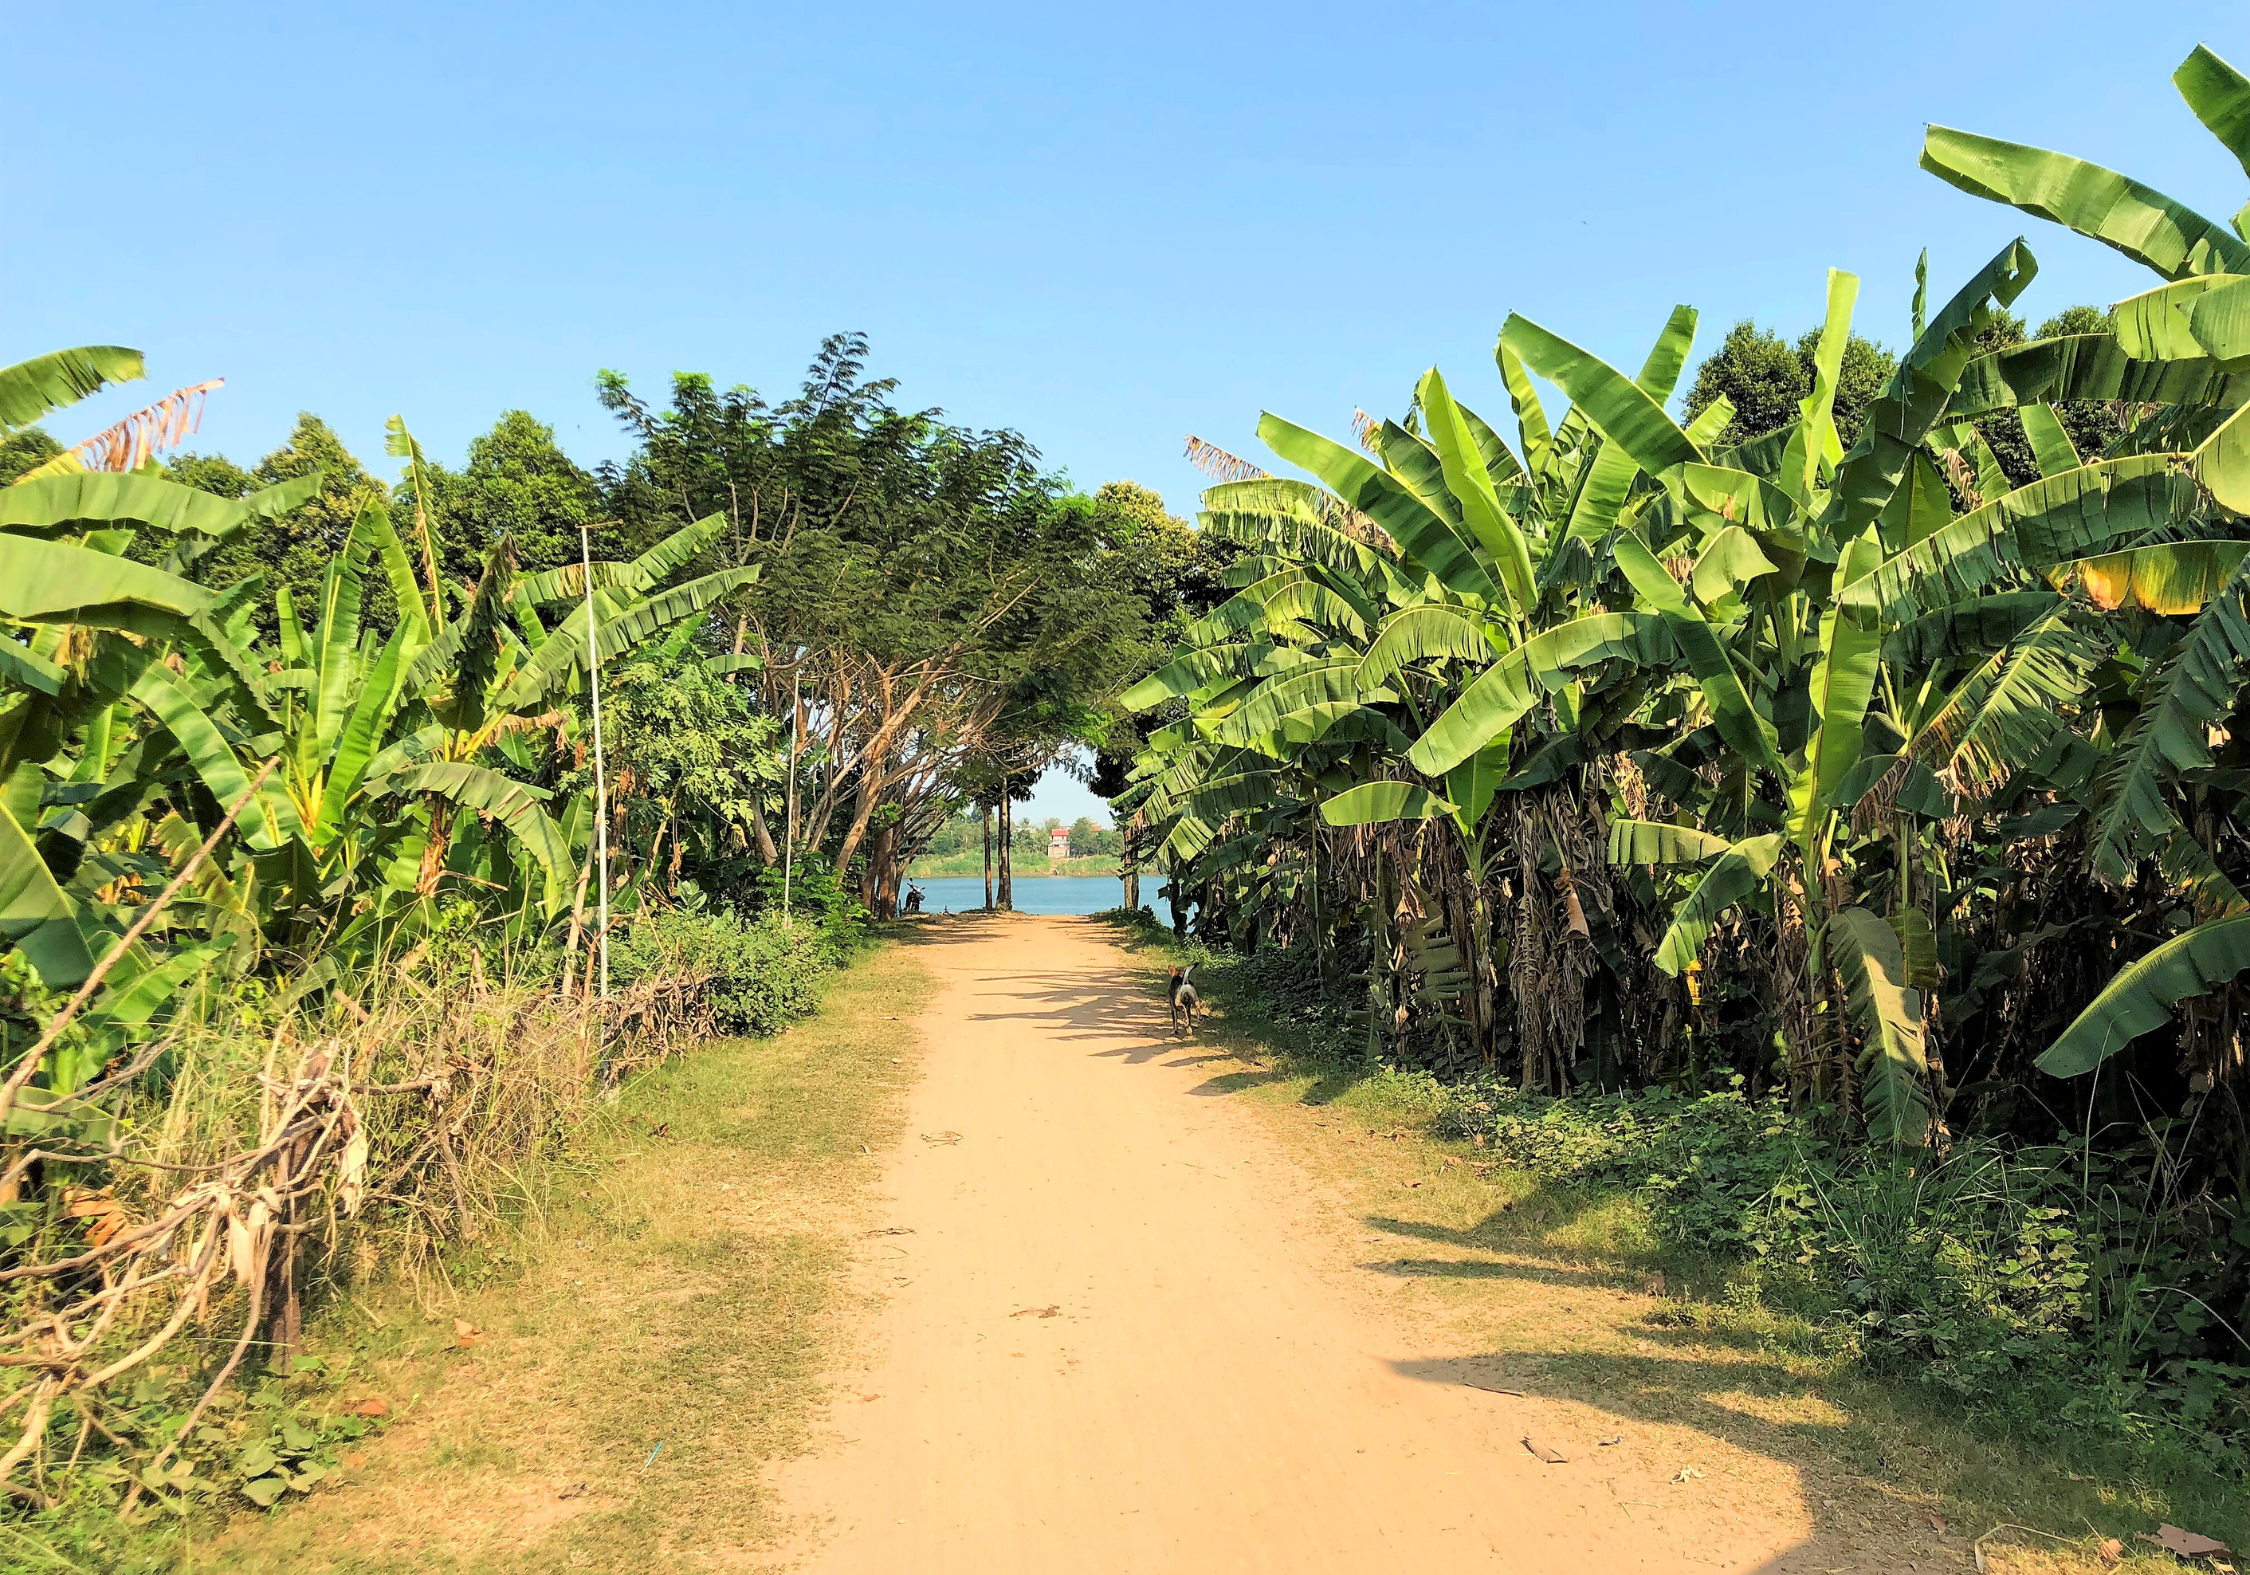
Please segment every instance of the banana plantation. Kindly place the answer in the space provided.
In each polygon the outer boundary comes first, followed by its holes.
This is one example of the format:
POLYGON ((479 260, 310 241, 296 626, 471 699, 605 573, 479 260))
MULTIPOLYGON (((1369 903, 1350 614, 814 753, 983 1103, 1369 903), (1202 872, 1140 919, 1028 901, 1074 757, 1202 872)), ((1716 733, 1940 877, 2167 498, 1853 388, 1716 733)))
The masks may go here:
MULTIPOLYGON (((1125 699, 1149 727, 1128 798, 1142 859, 1166 870, 1209 937, 1284 952, 1313 986, 1351 997, 1365 1055, 1545 1092, 1733 1086, 1801 1114, 1843 1149, 1911 1168, 1970 1139, 2047 1144, 2076 1135, 2087 1166, 2112 1162, 2194 1238, 2206 1313, 2231 1329, 2250 1289, 2250 1107, 2245 1104, 2242 971, 2250 964, 2250 757, 2239 729, 2250 619, 2250 208, 2221 224, 2121 174, 2058 152, 1932 127, 1921 166, 1962 191, 2046 221, 1948 292, 1918 274, 1909 345, 1845 442, 1835 404, 1860 281, 1832 270, 1809 391, 1786 424, 1731 443, 1724 399, 1674 420, 1697 314, 1679 307, 1635 367, 1609 366, 1554 326, 1510 315, 1494 350, 1509 409, 1480 415, 1432 368, 1401 413, 1332 438, 1270 413, 1258 425, 1276 470, 1205 447, 1202 530, 1239 546, 1225 599, 1125 699), (1990 331, 2035 282, 2034 245, 2101 243, 2148 267, 2151 287, 2065 334, 2005 345, 1990 331), (1992 446, 2002 425, 2029 443, 2037 477, 2012 485, 1992 446)), ((2174 77, 2188 107, 2250 174, 2250 80, 2200 47, 2174 77)), ((2210 1325, 2204 1355, 2241 1362, 2238 1340, 2210 1325)))

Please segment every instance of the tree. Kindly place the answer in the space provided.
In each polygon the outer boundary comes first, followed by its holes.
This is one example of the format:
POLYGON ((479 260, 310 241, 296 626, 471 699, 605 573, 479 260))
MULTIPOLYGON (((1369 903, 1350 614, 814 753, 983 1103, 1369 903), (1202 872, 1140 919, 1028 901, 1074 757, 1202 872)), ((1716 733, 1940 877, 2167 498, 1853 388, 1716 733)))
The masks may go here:
POLYGON ((0 435, 0 486, 8 485, 26 472, 63 452, 63 446, 42 428, 34 426, 0 435))
MULTIPOLYGON (((577 465, 557 446, 553 429, 522 410, 504 411, 490 430, 471 441, 463 467, 455 473, 435 464, 425 466, 430 491, 429 508, 444 577, 456 584, 468 581, 498 541, 510 540, 519 568, 529 573, 578 561, 582 526, 594 525, 601 510, 600 488, 594 476, 577 465)), ((414 490, 410 469, 396 490, 402 519, 414 507, 414 490)))
POLYGON ((1072 823, 1069 833, 1069 854, 1074 858, 1093 856, 1105 850, 1101 846, 1103 831, 1091 818, 1082 816, 1072 823))
MULTIPOLYGON (((1731 327, 1720 347, 1698 367, 1685 407, 1690 423, 1722 396, 1734 406, 1734 417, 1714 441, 1716 448, 1734 446, 1798 420, 1800 402, 1812 392, 1819 329, 1808 330, 1792 346, 1777 333, 1746 318, 1731 327)), ((1896 367, 1895 355, 1855 333, 1847 342, 1838 371, 1833 420, 1840 440, 1847 448, 1856 441, 1866 408, 1896 367)))
POLYGON ((840 876, 863 858, 862 887, 871 910, 886 914, 904 864, 962 799, 964 779, 983 760, 1005 803, 1063 739, 1084 737, 1101 723, 1100 703, 1145 652, 1148 612, 1119 543, 1122 515, 1064 495, 1020 433, 956 428, 936 410, 902 411, 891 404, 892 381, 864 378, 865 338, 838 334, 825 341, 797 396, 775 407, 744 386, 720 392, 708 376, 676 375, 668 408, 654 411, 615 373, 602 375, 601 399, 640 440, 631 459, 601 472, 606 503, 636 540, 695 510, 724 517, 712 561, 757 566, 763 577, 731 606, 733 647, 757 659, 759 704, 786 721, 791 787, 779 831, 762 812, 753 830, 762 857, 778 863, 784 847, 821 852, 840 876))
MULTIPOLYGON (((286 588, 301 607, 315 604, 326 568, 342 551, 361 510, 370 503, 388 503, 389 489, 365 470, 323 419, 301 412, 287 442, 246 472, 221 456, 186 453, 174 457, 164 468, 168 477, 229 499, 319 470, 322 478, 317 493, 302 505, 273 518, 256 518, 201 559, 199 574, 209 585, 222 590, 256 574, 265 575, 265 595, 260 601, 260 628, 270 628, 274 595, 286 588)), ((366 614, 369 625, 387 634, 397 618, 388 583, 371 586, 366 614)))

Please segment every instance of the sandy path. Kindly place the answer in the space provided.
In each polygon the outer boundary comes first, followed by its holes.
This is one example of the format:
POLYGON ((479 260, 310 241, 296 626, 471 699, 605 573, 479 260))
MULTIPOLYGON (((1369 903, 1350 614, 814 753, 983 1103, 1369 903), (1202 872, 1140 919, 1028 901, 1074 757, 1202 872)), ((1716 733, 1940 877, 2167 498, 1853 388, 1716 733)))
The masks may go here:
POLYGON ((791 1566, 821 1572, 1261 1571, 1791 1569, 1808 1527, 1800 1505, 1732 1494, 1667 1497, 1604 1450, 1568 1401, 1508 1398, 1471 1387, 1460 1355, 1404 1330, 1351 1278, 1312 1179, 1243 1111, 1208 1095, 1206 1057, 1166 1038, 1163 1005, 1091 922, 1019 919, 951 921, 920 953, 942 984, 923 1021, 925 1056, 904 1143, 887 1170, 884 1224, 912 1234, 870 1236, 864 1283, 883 1297, 859 1340, 866 1366, 839 1375, 827 1446, 780 1473, 783 1497, 811 1530, 791 1566), (1542 1464, 1520 1442, 1527 1431, 1573 1457, 1567 1465, 1542 1464))

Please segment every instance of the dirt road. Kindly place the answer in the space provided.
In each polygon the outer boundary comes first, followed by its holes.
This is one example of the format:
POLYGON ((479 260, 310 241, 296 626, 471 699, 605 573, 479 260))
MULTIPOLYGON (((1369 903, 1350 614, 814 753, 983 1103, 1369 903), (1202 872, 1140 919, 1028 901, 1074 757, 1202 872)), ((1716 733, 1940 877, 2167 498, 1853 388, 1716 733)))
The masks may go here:
POLYGON ((1432 1571, 1790 1570, 1805 1566, 1808 1516, 1781 1482, 1667 1485, 1667 1463, 1601 1445, 1606 1417, 1563 1396, 1498 1394, 1509 1378, 1389 1316, 1380 1293, 1352 1270, 1336 1203, 1251 1113, 1212 1095, 1213 1055, 1167 1038, 1163 1002, 1091 921, 1012 918, 935 925, 922 955, 942 984, 923 1020, 922 1074, 859 1272, 876 1305, 853 1340, 866 1365, 838 1374, 823 1448, 782 1469, 780 1491, 803 1528, 788 1567, 821 1572, 891 1572, 1432 1571), (1525 1447, 1525 1437, 1569 1458, 1548 1464, 1525 1447))

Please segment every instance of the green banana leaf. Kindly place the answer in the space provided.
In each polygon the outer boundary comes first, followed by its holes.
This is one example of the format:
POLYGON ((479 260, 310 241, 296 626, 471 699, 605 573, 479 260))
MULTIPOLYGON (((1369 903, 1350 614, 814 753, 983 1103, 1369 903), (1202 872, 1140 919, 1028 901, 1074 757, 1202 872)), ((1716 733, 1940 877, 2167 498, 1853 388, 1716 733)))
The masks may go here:
POLYGON ((2178 455, 2151 454, 2094 462, 2009 492, 1963 515, 1838 590, 1839 599, 1852 608, 1898 618, 1915 601, 1962 602, 2010 568, 2039 569, 2097 554, 2119 540, 2172 529, 2193 517, 2198 502, 2192 480, 2181 472, 2178 455))
POLYGON ((358 644, 363 582, 348 553, 330 562, 324 573, 314 635, 318 677, 313 699, 313 736, 317 757, 324 760, 334 749, 352 704, 352 689, 359 676, 358 644))
POLYGON ((1484 671, 1426 730, 1407 754, 1407 764, 1426 775, 1441 776, 1489 745, 1536 704, 1543 692, 1561 687, 1569 671, 1615 657, 1645 665, 1669 661, 1676 647, 1660 619, 1637 613, 1600 613, 1567 622, 1524 641, 1484 671))
POLYGON ((1811 676, 1809 696, 1815 731, 1805 747, 1812 796, 1800 838, 1807 846, 1819 820, 1834 801, 1843 781, 1862 756, 1865 716, 1872 698, 1880 664, 1883 639, 1880 629, 1842 608, 1831 608, 1822 619, 1819 653, 1811 676))
POLYGON ((2034 451, 2035 460, 2043 478, 2049 478, 2080 467, 2083 462, 2051 406, 2042 404, 2022 407, 2020 417, 2026 436, 2034 451))
MULTIPOLYGON (((204 784, 223 809, 231 809, 249 796, 250 778, 221 730, 197 703, 180 678, 160 663, 150 663, 142 669, 129 692, 178 742, 204 784)), ((235 825, 250 847, 266 853, 280 848, 284 834, 301 830, 286 795, 273 788, 269 777, 269 789, 244 806, 235 825)))
POLYGON ((1933 125, 1926 133, 1920 167, 1968 193, 2044 217, 2104 243, 2171 280, 2213 272, 2250 272, 2250 248, 2232 233, 2165 195, 2111 170, 2066 155, 1933 125))
POLYGON ((1451 525, 1411 491, 1404 483, 1343 446, 1267 412, 1259 422, 1258 435, 1279 457, 1315 475, 1348 507, 1373 519, 1405 552, 1449 589, 1491 600, 1499 590, 1467 544, 1451 525))
POLYGON ((1609 441, 1613 441, 1642 469, 1654 475, 1675 465, 1703 462, 1705 458, 1655 399, 1636 383, 1594 356, 1518 314, 1510 314, 1500 338, 1529 369, 1557 384, 1609 441))
POLYGON ((725 515, 714 512, 670 534, 631 561, 624 581, 631 590, 644 593, 687 564, 721 534, 727 524, 725 515))
POLYGON ((1520 617, 1529 615, 1537 600, 1529 547, 1515 521, 1502 509, 1476 438, 1437 369, 1432 367, 1419 382, 1418 397, 1442 466, 1444 482, 1459 507, 1465 525, 1495 564, 1520 617))
POLYGON ((2195 479, 2208 489, 2217 501, 2237 514, 2250 513, 2250 421, 2244 418, 2245 405, 2228 418, 2192 453, 2189 463, 2195 479))
MULTIPOLYGON (((1604 439, 1586 466, 1567 520, 1566 535, 1596 539, 1614 529, 1640 467, 1621 444, 1604 439)), ((1676 305, 1635 383, 1660 405, 1671 396, 1692 341, 1698 316, 1692 307, 1676 305)), ((1727 413, 1713 417, 1715 406, 1707 408, 1696 424, 1715 432, 1722 430, 1731 418, 1732 405, 1726 404, 1727 413)), ((1693 430, 1688 431, 1688 441, 1702 447, 1693 430)))
POLYGON ((506 777, 491 769, 461 762, 438 762, 408 767, 369 784, 371 789, 389 795, 435 794, 476 813, 500 819, 541 866, 552 884, 575 874, 575 862, 559 828, 543 807, 545 791, 506 777))
POLYGON ((83 983, 95 965, 76 921, 76 909, 54 879, 26 832, 13 815, 0 808, 0 939, 16 946, 49 990, 71 989, 83 983))
POLYGON ((2084 634, 2059 609, 1974 666, 1915 721, 1905 751, 1934 772, 1955 772, 1979 784, 2003 781, 2018 764, 2035 758, 2050 743, 2064 713, 2084 692, 2095 656, 2084 634))
POLYGON ((1858 1057, 1861 1103, 1871 1139, 1916 1148, 1928 1142, 1931 1112, 1921 992, 1907 983, 1907 965, 1898 933, 1889 922, 1862 907, 1850 906, 1833 913, 1826 927, 1828 950, 1846 984, 1850 1010, 1860 1029, 1863 1047, 1858 1057))
POLYGON ((1320 807, 1323 820, 1331 826, 1354 826, 1429 819, 1454 813, 1456 806, 1419 785, 1396 781, 1379 781, 1361 784, 1325 800, 1320 807))
POLYGON ((1273 649, 1270 642, 1261 641, 1182 649, 1166 665, 1126 690, 1117 702, 1129 713, 1144 711, 1172 699, 1188 695, 1221 678, 1241 678, 1249 676, 1260 656, 1273 649))
POLYGON ((1728 910, 1754 893, 1771 872, 1784 846, 1782 835, 1774 833, 1737 841, 1718 857, 1677 910, 1658 947, 1655 962, 1665 973, 1677 976, 1694 960, 1714 927, 1728 910))
POLYGON ((1996 649, 2007 646, 2062 605, 2060 597, 2050 592, 2035 590, 1984 595, 1937 609, 1893 628, 1885 637, 1883 660, 1909 674, 1929 671, 1940 663, 1965 657, 1983 658, 1996 649))
POLYGON ((1822 521, 1830 540, 1839 542, 1859 536, 1878 519, 1896 491, 1922 441, 1946 413, 1978 334, 1989 324, 1992 306, 2008 307, 2036 277, 2037 262, 2020 238, 1999 252, 1946 304, 1918 337, 1864 414, 1861 436, 1840 464, 1822 521))
POLYGON ((1643 541, 1628 531, 1612 545, 1616 562, 1638 594, 1664 618, 1673 642, 1698 681, 1711 708, 1714 723, 1729 745, 1750 762, 1778 771, 1781 767, 1774 723, 1755 708, 1730 655, 1709 623, 1690 605, 1680 587, 1643 541))
MULTIPOLYGON (((73 544, 15 535, 0 535, 0 616, 26 621, 57 622, 83 621, 78 615, 102 608, 141 607, 182 617, 206 610, 215 598, 204 588, 150 566, 73 544)), ((0 487, 0 498, 17 489, 0 487)))
MULTIPOLYGON (((606 663, 631 650, 674 622, 701 612, 741 586, 754 582, 760 571, 757 565, 725 570, 693 580, 634 604, 598 628, 595 646, 599 662, 606 663)), ((522 710, 548 695, 561 681, 584 666, 587 643, 582 624, 566 623, 516 672, 503 703, 522 710)))
POLYGON ((2207 47, 2199 44, 2175 71, 2172 81, 2200 122, 2233 154, 2246 173, 2250 175, 2250 80, 2207 47))
POLYGON ((2240 563, 2224 589, 2210 599, 2159 669, 2144 678, 2142 709, 2119 738, 2097 784, 2097 809, 2091 859, 2095 873, 2113 882, 2128 879, 2134 863, 2171 832, 2177 820, 2162 788, 2170 775, 2211 765, 2207 731, 2233 709, 2239 663, 2250 658, 2250 575, 2240 563))
POLYGON ((1219 744, 1240 747, 1249 743, 1252 738, 1277 726, 1281 717, 1308 706, 1347 701, 1361 703, 1356 678, 1359 661, 1354 656, 1318 662, 1263 681, 1234 710, 1217 729, 1214 738, 1219 744))
POLYGON ((1546 475, 1553 445, 1553 437, 1534 384, 1520 357, 1503 338, 1496 347, 1495 356, 1518 423, 1525 464, 1534 476, 1546 475))
POLYGON ((1732 846, 1726 839, 1692 827, 1663 822, 1618 819, 1611 823, 1607 848, 1608 862, 1613 865, 1666 865, 1697 862, 1721 856, 1732 846))
POLYGON ((2120 971, 2034 1064, 2057 1078, 2084 1075, 2139 1036, 2165 1024, 2178 1002, 2207 994, 2232 982, 2250 963, 2250 914, 2240 914, 2198 926, 2170 939, 2120 971))
POLYGON ((1833 422, 1833 406, 1859 285, 1858 276, 1832 268, 1828 272, 1826 314, 1815 357, 1813 389, 1800 404, 1800 419, 1792 436, 1776 481, 1782 488, 1801 504, 1810 503, 1824 467, 1832 467, 1842 459, 1843 451, 1833 422))
POLYGON ((110 384, 145 377, 144 361, 140 351, 118 346, 84 346, 47 354, 0 369, 0 430, 26 426, 57 410, 80 401, 110 384))
POLYGON ((325 847, 344 825, 344 810, 358 789, 405 693, 400 674, 416 642, 423 637, 423 625, 403 619, 385 645, 376 665, 367 673, 330 759, 311 839, 316 847, 325 847))
POLYGON ((73 471, 22 480, 0 490, 0 531, 44 533, 75 522, 132 521, 176 534, 185 532, 213 538, 227 536, 253 518, 270 517, 299 506, 317 492, 322 477, 318 470, 234 500, 177 483, 148 471, 125 472, 73 471))
POLYGON ((1409 665, 1428 660, 1490 660, 1500 655, 1487 634, 1484 622, 1463 608, 1441 604, 1425 604, 1402 609, 1384 620, 1359 664, 1358 683, 1363 690, 1384 685, 1409 665))
POLYGON ((2229 410, 2250 399, 2250 374, 2231 370, 2200 352, 2178 358, 2137 358, 2122 338, 2112 333, 2071 333, 2055 340, 2037 340, 1971 359, 1947 413, 1965 422, 2004 409, 2083 398, 2124 401, 2138 405, 2211 405, 2229 410))

